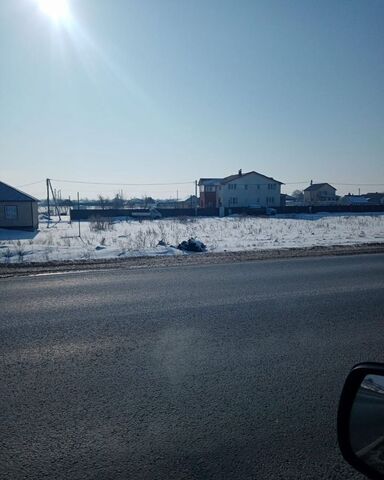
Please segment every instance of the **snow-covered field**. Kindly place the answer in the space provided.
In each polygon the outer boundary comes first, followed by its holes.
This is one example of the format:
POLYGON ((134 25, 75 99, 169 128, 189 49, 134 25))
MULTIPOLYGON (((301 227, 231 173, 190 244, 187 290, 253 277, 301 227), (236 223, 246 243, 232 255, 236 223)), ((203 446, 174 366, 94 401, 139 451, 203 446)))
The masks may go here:
POLYGON ((317 246, 348 245, 384 242, 384 215, 320 215, 298 215, 294 217, 278 216, 271 218, 248 217, 204 218, 183 218, 139 221, 114 219, 111 223, 98 225, 93 222, 81 222, 81 237, 78 236, 78 222, 70 224, 66 217, 62 222, 48 225, 44 219, 40 221, 40 230, 36 232, 10 231, 0 228, 0 263, 39 262, 63 260, 121 258, 132 256, 186 255, 170 245, 176 246, 183 240, 193 237, 205 242, 209 252, 235 251, 317 246), (162 239, 168 246, 157 246, 162 239))

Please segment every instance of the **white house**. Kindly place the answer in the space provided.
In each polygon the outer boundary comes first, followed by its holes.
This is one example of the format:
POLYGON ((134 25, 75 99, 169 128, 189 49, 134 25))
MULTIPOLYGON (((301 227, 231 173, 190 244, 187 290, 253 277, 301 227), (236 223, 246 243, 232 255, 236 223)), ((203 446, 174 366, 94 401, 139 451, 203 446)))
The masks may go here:
POLYGON ((316 184, 311 181, 310 185, 304 191, 304 202, 308 204, 313 205, 319 204, 328 205, 336 202, 337 199, 336 194, 336 188, 328 183, 320 183, 316 184))
POLYGON ((208 206, 221 207, 276 207, 280 206, 280 198, 282 182, 254 171, 243 173, 240 169, 238 174, 218 179, 200 179, 199 183, 200 189, 200 206, 204 208, 208 206))

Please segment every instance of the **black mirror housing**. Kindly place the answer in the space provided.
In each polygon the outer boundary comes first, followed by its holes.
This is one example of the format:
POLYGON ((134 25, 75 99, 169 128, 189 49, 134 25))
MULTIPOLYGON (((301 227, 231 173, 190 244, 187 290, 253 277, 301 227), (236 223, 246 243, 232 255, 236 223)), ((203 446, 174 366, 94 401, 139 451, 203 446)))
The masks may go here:
POLYGON ((371 479, 376 480, 384 479, 384 365, 379 363, 362 363, 353 367, 346 380, 343 388, 339 404, 337 422, 337 429, 339 446, 344 459, 357 470, 371 479))

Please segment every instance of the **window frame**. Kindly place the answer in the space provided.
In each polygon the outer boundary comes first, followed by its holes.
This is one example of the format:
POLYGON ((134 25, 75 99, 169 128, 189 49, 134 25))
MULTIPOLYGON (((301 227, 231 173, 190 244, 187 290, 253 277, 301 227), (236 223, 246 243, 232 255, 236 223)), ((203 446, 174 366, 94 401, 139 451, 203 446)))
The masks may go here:
POLYGON ((4 205, 4 216, 5 220, 17 220, 19 216, 18 213, 18 209, 17 205, 4 205), (15 213, 13 214, 9 214, 10 210, 9 209, 15 213))

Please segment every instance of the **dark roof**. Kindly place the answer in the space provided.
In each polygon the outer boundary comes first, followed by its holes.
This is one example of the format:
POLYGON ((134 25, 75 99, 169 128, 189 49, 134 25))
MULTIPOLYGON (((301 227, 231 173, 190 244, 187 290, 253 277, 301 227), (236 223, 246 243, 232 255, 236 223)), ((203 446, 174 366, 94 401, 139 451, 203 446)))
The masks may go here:
POLYGON ((0 181, 0 201, 25 202, 38 201, 37 199, 23 192, 0 181))
POLYGON ((328 183, 321 183, 317 184, 313 184, 307 187, 304 191, 312 191, 317 190, 324 187, 324 186, 328 186, 335 190, 336 192, 336 188, 331 185, 328 183))
POLYGON ((370 197, 378 197, 380 198, 384 196, 384 192, 370 192, 366 194, 363 196, 370 197))
POLYGON ((217 185, 221 183, 222 179, 220 178, 200 178, 198 184, 199 185, 217 185))

